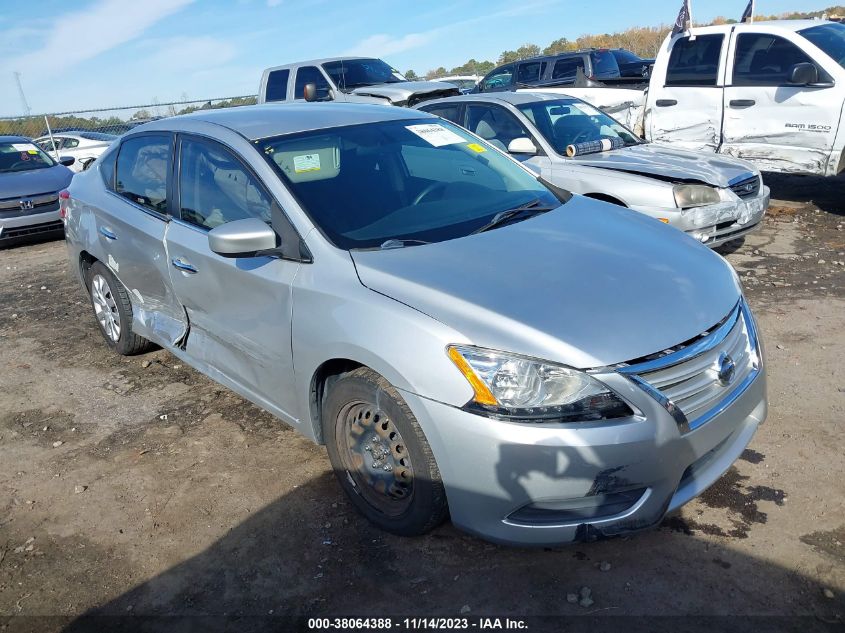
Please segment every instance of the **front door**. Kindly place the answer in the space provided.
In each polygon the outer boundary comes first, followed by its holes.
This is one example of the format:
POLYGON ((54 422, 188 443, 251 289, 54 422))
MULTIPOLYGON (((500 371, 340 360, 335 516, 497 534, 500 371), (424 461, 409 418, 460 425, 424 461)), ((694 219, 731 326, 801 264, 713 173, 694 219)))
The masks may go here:
POLYGON ((231 150, 211 140, 190 136, 179 136, 178 219, 172 222, 166 237, 170 273, 174 289, 188 315, 190 328, 185 347, 186 352, 214 375, 217 371, 252 399, 283 416, 294 419, 293 396, 294 381, 291 348, 291 285, 301 264, 269 256, 234 258, 220 256, 209 249, 207 233, 211 229, 234 220, 257 217, 272 225, 274 200, 258 179, 231 150))
POLYGON ((835 140, 845 93, 845 85, 835 83, 832 78, 802 47, 802 37, 792 41, 782 36, 764 32, 762 27, 760 32, 743 32, 734 39, 732 46, 730 77, 724 96, 725 111, 722 152, 754 162, 760 169, 776 171, 792 171, 824 174, 835 140), (789 85, 791 67, 801 62, 816 65, 820 80, 814 85, 804 86, 789 85))
POLYGON ((133 331, 165 347, 171 347, 180 341, 186 330, 185 313, 173 292, 164 241, 170 218, 168 214, 169 200, 172 191, 170 177, 173 137, 165 133, 150 133, 130 137, 122 142, 118 152, 113 180, 106 183, 109 190, 108 212, 94 208, 100 259, 107 264, 131 295, 133 318, 133 331))
POLYGON ((679 37, 671 41, 668 64, 665 69, 657 69, 650 83, 647 108, 648 116, 645 124, 647 137, 654 142, 667 144, 684 149, 717 151, 721 137, 723 82, 719 71, 723 66, 724 34, 707 34, 694 37, 679 37))

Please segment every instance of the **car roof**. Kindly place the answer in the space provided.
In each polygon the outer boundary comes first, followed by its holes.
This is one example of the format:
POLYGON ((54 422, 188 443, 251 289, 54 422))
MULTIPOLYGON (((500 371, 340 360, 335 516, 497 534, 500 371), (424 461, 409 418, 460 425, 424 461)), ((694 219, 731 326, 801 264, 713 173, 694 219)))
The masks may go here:
POLYGON ((195 111, 191 113, 158 120, 133 129, 132 134, 154 130, 181 131, 187 122, 200 121, 215 124, 234 131, 248 139, 253 140, 294 133, 385 121, 418 119, 432 115, 415 110, 387 105, 342 103, 307 103, 277 103, 195 111))
POLYGON ((0 142, 4 143, 21 142, 32 142, 28 138, 20 136, 14 135, 0 135, 0 142))
POLYGON ((422 107, 433 104, 476 101, 475 102, 505 103, 513 105, 520 105, 542 101, 547 101, 563 99, 572 99, 576 98, 565 94, 543 92, 539 91, 524 91, 516 92, 507 91, 501 92, 471 94, 451 97, 427 101, 416 107, 422 107))
POLYGON ((727 26, 739 32, 746 30, 753 30, 757 27, 763 26, 792 31, 798 31, 816 26, 835 24, 838 23, 827 20, 807 19, 796 19, 792 20, 786 19, 785 20, 759 21, 755 21, 751 23, 742 23, 726 25, 713 25, 693 28, 692 31, 696 33, 705 33, 709 31, 715 33, 724 31, 727 26))
POLYGON ((350 61, 364 59, 378 59, 377 57, 367 56, 340 56, 336 57, 331 57, 316 59, 301 61, 265 68, 264 73, 282 69, 311 65, 320 65, 327 63, 341 61, 350 61))

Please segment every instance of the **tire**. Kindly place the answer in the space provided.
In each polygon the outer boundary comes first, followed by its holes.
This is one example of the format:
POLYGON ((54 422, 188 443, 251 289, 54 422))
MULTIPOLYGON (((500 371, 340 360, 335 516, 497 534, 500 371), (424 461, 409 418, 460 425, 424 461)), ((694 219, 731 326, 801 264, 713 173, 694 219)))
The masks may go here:
POLYGON ((94 313, 99 329, 108 346, 119 355, 136 355, 147 351, 153 346, 148 340, 132 332, 132 306, 126 289, 107 267, 100 262, 94 262, 88 270, 86 276, 86 284, 94 313))
POLYGON ((342 375, 329 389, 322 408, 322 430, 330 460, 339 483, 359 511, 372 523, 386 531, 403 536, 413 536, 425 534, 444 521, 448 513, 446 494, 434 456, 422 430, 412 413, 396 389, 384 378, 369 368, 363 367, 342 375))

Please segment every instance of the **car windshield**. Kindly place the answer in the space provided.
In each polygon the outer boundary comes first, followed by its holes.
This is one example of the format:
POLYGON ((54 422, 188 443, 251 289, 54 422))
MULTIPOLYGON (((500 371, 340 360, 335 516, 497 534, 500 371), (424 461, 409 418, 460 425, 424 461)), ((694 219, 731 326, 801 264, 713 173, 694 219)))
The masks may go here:
POLYGON ((845 25, 838 23, 830 23, 812 27, 798 31, 801 35, 823 51, 839 64, 840 66, 845 67, 845 25))
POLYGON ((613 119, 589 104, 576 99, 561 99, 557 100, 541 101, 517 105, 520 110, 538 129, 558 153, 565 156, 568 145, 605 139, 621 139, 626 146, 636 145, 642 142, 634 133, 613 119))
POLYGON ((29 141, 22 140, 9 142, 0 142, 0 173, 28 171, 56 166, 56 162, 40 148, 29 141))
POLYGON ((327 62, 322 65, 339 90, 349 90, 357 87, 389 83, 395 83, 407 81, 403 75, 380 59, 352 59, 327 62))
POLYGON ((465 236, 484 226, 498 213, 527 205, 533 210, 556 208, 562 203, 530 173, 501 153, 460 128, 442 120, 425 118, 381 122, 341 127, 255 141, 256 147, 274 167, 314 223, 337 247, 345 249, 379 248, 387 243, 404 245, 441 241, 465 236))
POLYGON ((593 69, 593 77, 599 78, 603 77, 608 78, 618 77, 620 72, 618 64, 612 52, 608 50, 601 50, 590 53, 591 57, 593 69))

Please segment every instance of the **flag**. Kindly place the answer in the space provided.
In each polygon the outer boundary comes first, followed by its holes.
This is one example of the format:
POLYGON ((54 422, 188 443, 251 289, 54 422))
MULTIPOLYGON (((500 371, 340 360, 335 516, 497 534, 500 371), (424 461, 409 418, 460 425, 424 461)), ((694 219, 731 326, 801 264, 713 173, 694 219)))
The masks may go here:
POLYGON ((740 23, 753 22, 754 4, 754 0, 749 0, 740 20, 740 23))
POLYGON ((691 13, 689 4, 689 0, 683 0, 681 9, 676 19, 672 32, 673 35, 689 31, 691 24, 691 13))

